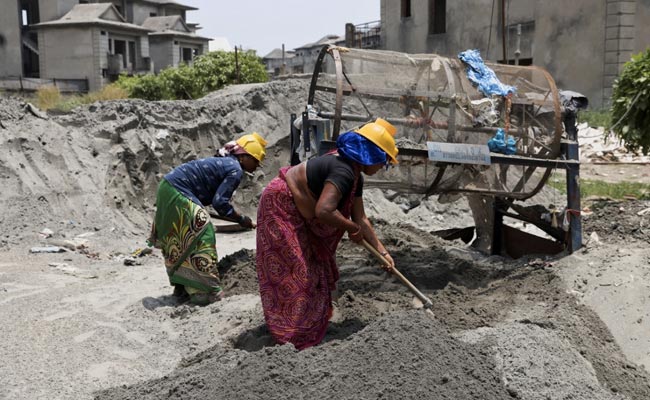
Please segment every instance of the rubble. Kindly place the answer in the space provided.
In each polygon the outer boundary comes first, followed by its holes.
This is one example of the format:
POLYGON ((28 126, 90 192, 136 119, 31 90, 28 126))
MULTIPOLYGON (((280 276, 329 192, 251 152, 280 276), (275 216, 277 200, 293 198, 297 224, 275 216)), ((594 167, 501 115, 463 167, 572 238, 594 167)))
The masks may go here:
POLYGON ((644 155, 631 152, 625 148, 625 143, 619 140, 612 131, 606 133, 603 127, 595 128, 591 127, 586 123, 580 123, 578 127, 579 155, 581 162, 585 163, 604 164, 615 164, 619 163, 640 164, 650 164, 650 155, 644 155))

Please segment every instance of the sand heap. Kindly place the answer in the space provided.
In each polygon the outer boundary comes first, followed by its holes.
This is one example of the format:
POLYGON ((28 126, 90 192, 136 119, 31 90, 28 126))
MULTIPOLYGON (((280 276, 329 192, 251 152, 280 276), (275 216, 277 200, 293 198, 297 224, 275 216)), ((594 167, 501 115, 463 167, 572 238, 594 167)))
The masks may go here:
MULTIPOLYGON (((0 196, 0 204, 7 212, 0 215, 0 222, 8 229, 0 238, 0 247, 19 244, 24 237, 37 237, 42 230, 55 231, 54 239, 98 232, 116 239, 137 235, 149 225, 154 210, 155 192, 161 177, 175 166, 193 159, 212 155, 220 146, 246 132, 257 131, 263 134, 269 142, 268 157, 263 168, 242 183, 233 201, 246 212, 254 213, 261 188, 276 175, 279 167, 289 163, 288 134, 290 113, 299 113, 304 108, 309 81, 295 79, 269 83, 231 86, 197 101, 175 101, 149 102, 136 100, 103 102, 77 108, 68 114, 46 114, 20 99, 0 99, 0 144, 4 150, 0 156, 0 181, 5 189, 0 196)), ((411 223, 422 228, 435 225, 439 230, 463 222, 472 223, 466 203, 439 204, 434 197, 424 200, 417 196, 400 195, 375 191, 368 201, 370 213, 388 213, 398 219, 409 211, 414 217, 411 223), (453 222, 444 218, 450 213, 454 215, 453 222)))
MULTIPOLYGON (((72 235, 88 232, 113 233, 116 238, 139 233, 150 223, 158 183, 163 175, 181 163, 199 157, 211 156, 222 145, 246 132, 257 131, 263 134, 272 146, 280 140, 286 140, 290 112, 299 112, 305 106, 308 81, 302 80, 289 80, 264 84, 238 85, 196 101, 148 102, 135 100, 106 102, 78 108, 69 114, 48 116, 22 100, 14 99, 0 99, 0 146, 4 149, 0 157, 0 180, 4 189, 0 197, 0 205, 3 210, 0 221, 6 229, 0 240, 0 245, 17 244, 27 235, 31 236, 45 229, 72 235)), ((257 194, 265 178, 261 170, 255 178, 247 180, 241 187, 236 202, 254 207, 257 194)), ((277 171, 279 165, 288 163, 288 157, 276 157, 272 149, 265 167, 267 171, 277 171)), ((281 152, 287 146, 276 146, 281 152)))
MULTIPOLYGON (((435 320, 412 308, 412 295, 399 283, 386 278, 364 250, 344 240, 338 256, 341 273, 334 317, 323 344, 299 353, 290 345, 273 347, 263 323, 258 301, 253 251, 244 251, 222 261, 221 268, 230 298, 202 309, 179 303, 167 296, 151 299, 126 278, 112 283, 117 286, 134 285, 128 295, 138 299, 102 315, 127 333, 148 329, 151 337, 136 344, 147 361, 160 359, 151 349, 181 348, 188 357, 164 376, 148 373, 142 358, 120 361, 131 368, 149 380, 96 393, 99 399, 184 398, 304 398, 577 399, 650 399, 650 375, 641 367, 627 361, 605 324, 588 307, 581 305, 557 275, 551 259, 522 259, 514 262, 498 257, 486 258, 457 243, 442 242, 429 231, 470 222, 471 216, 458 206, 441 211, 432 199, 425 201, 371 189, 366 194, 367 209, 402 272, 434 301, 435 320)), ((5 188, 0 196, 3 247, 13 250, 44 227, 52 227, 56 236, 92 231, 106 244, 126 236, 146 238, 156 185, 163 174, 183 161, 212 154, 221 144, 244 132, 255 130, 266 135, 271 145, 265 169, 242 187, 235 202, 253 207, 261 186, 277 173, 278 166, 287 164, 286 139, 289 114, 299 112, 305 104, 308 81, 287 81, 231 87, 198 101, 170 102, 117 101, 91 105, 65 115, 41 115, 19 100, 0 100, 0 167, 0 178, 5 188)), ((606 232, 619 217, 605 208, 594 229, 606 232)), ((85 285, 95 284, 74 281, 74 290, 94 301, 93 293, 84 293, 85 285)), ((70 307, 67 296, 58 307, 70 307)), ((137 269, 125 271, 137 277, 137 269)), ((96 274, 108 282, 111 276, 96 274)))
MULTIPOLYGON (((549 263, 531 259, 515 262, 497 258, 474 260, 461 253, 450 252, 440 240, 408 226, 380 224, 379 229, 391 246, 402 272, 434 300, 436 319, 411 307, 411 296, 400 284, 382 275, 373 263, 363 260, 364 252, 349 242, 344 242, 338 257, 342 272, 336 313, 322 345, 299 352, 290 345, 272 347, 264 325, 252 325, 236 337, 187 359, 165 377, 134 385, 111 389, 98 394, 98 399, 218 398, 325 399, 429 398, 444 399, 644 399, 650 396, 649 375, 641 368, 626 361, 607 329, 595 314, 568 294, 549 263)), ((255 292, 252 253, 241 253, 227 260, 224 273, 236 273, 242 288, 255 292)), ((217 304, 213 312, 220 313, 217 304)))

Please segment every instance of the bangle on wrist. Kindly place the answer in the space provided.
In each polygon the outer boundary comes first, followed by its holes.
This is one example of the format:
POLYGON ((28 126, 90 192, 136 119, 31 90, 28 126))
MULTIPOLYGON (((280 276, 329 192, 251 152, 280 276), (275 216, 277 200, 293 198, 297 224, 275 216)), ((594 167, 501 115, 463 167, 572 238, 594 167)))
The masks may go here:
POLYGON ((362 226, 358 225, 357 224, 358 228, 355 232, 349 234, 352 235, 357 235, 361 233, 361 227, 362 226))

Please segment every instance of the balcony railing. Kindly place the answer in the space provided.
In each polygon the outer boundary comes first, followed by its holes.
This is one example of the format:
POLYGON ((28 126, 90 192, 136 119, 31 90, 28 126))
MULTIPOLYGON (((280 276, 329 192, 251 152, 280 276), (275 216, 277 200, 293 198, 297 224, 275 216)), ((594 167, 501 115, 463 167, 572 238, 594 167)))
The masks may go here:
POLYGON ((374 49, 381 48, 381 21, 373 21, 355 25, 351 24, 346 24, 346 47, 369 49, 374 49))

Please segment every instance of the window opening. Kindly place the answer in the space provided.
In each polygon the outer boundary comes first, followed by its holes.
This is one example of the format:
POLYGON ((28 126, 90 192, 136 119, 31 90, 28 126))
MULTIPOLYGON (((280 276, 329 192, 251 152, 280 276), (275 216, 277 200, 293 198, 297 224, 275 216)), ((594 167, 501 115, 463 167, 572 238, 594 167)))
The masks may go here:
POLYGON ((401 0, 401 18, 409 18, 412 16, 411 7, 411 0, 401 0))
MULTIPOLYGON (((520 58, 519 61, 519 65, 522 66, 529 66, 533 65, 533 58, 520 58)), ((502 64, 516 65, 516 60, 514 59, 508 59, 508 60, 507 64, 503 59, 501 59, 497 61, 497 63, 502 64)))
POLYGON ((192 59, 193 53, 193 49, 191 48, 182 48, 182 61, 186 63, 187 63, 191 62, 193 58, 192 59))
POLYGON ((446 0, 429 0, 429 34, 437 34, 446 33, 446 0))
POLYGON ((136 68, 136 48, 135 43, 134 41, 130 41, 128 42, 129 48, 129 61, 132 69, 135 70, 136 68))
POLYGON ((115 40, 114 43, 114 54, 118 54, 122 55, 122 62, 123 68, 127 68, 126 46, 126 41, 122 40, 115 40))

